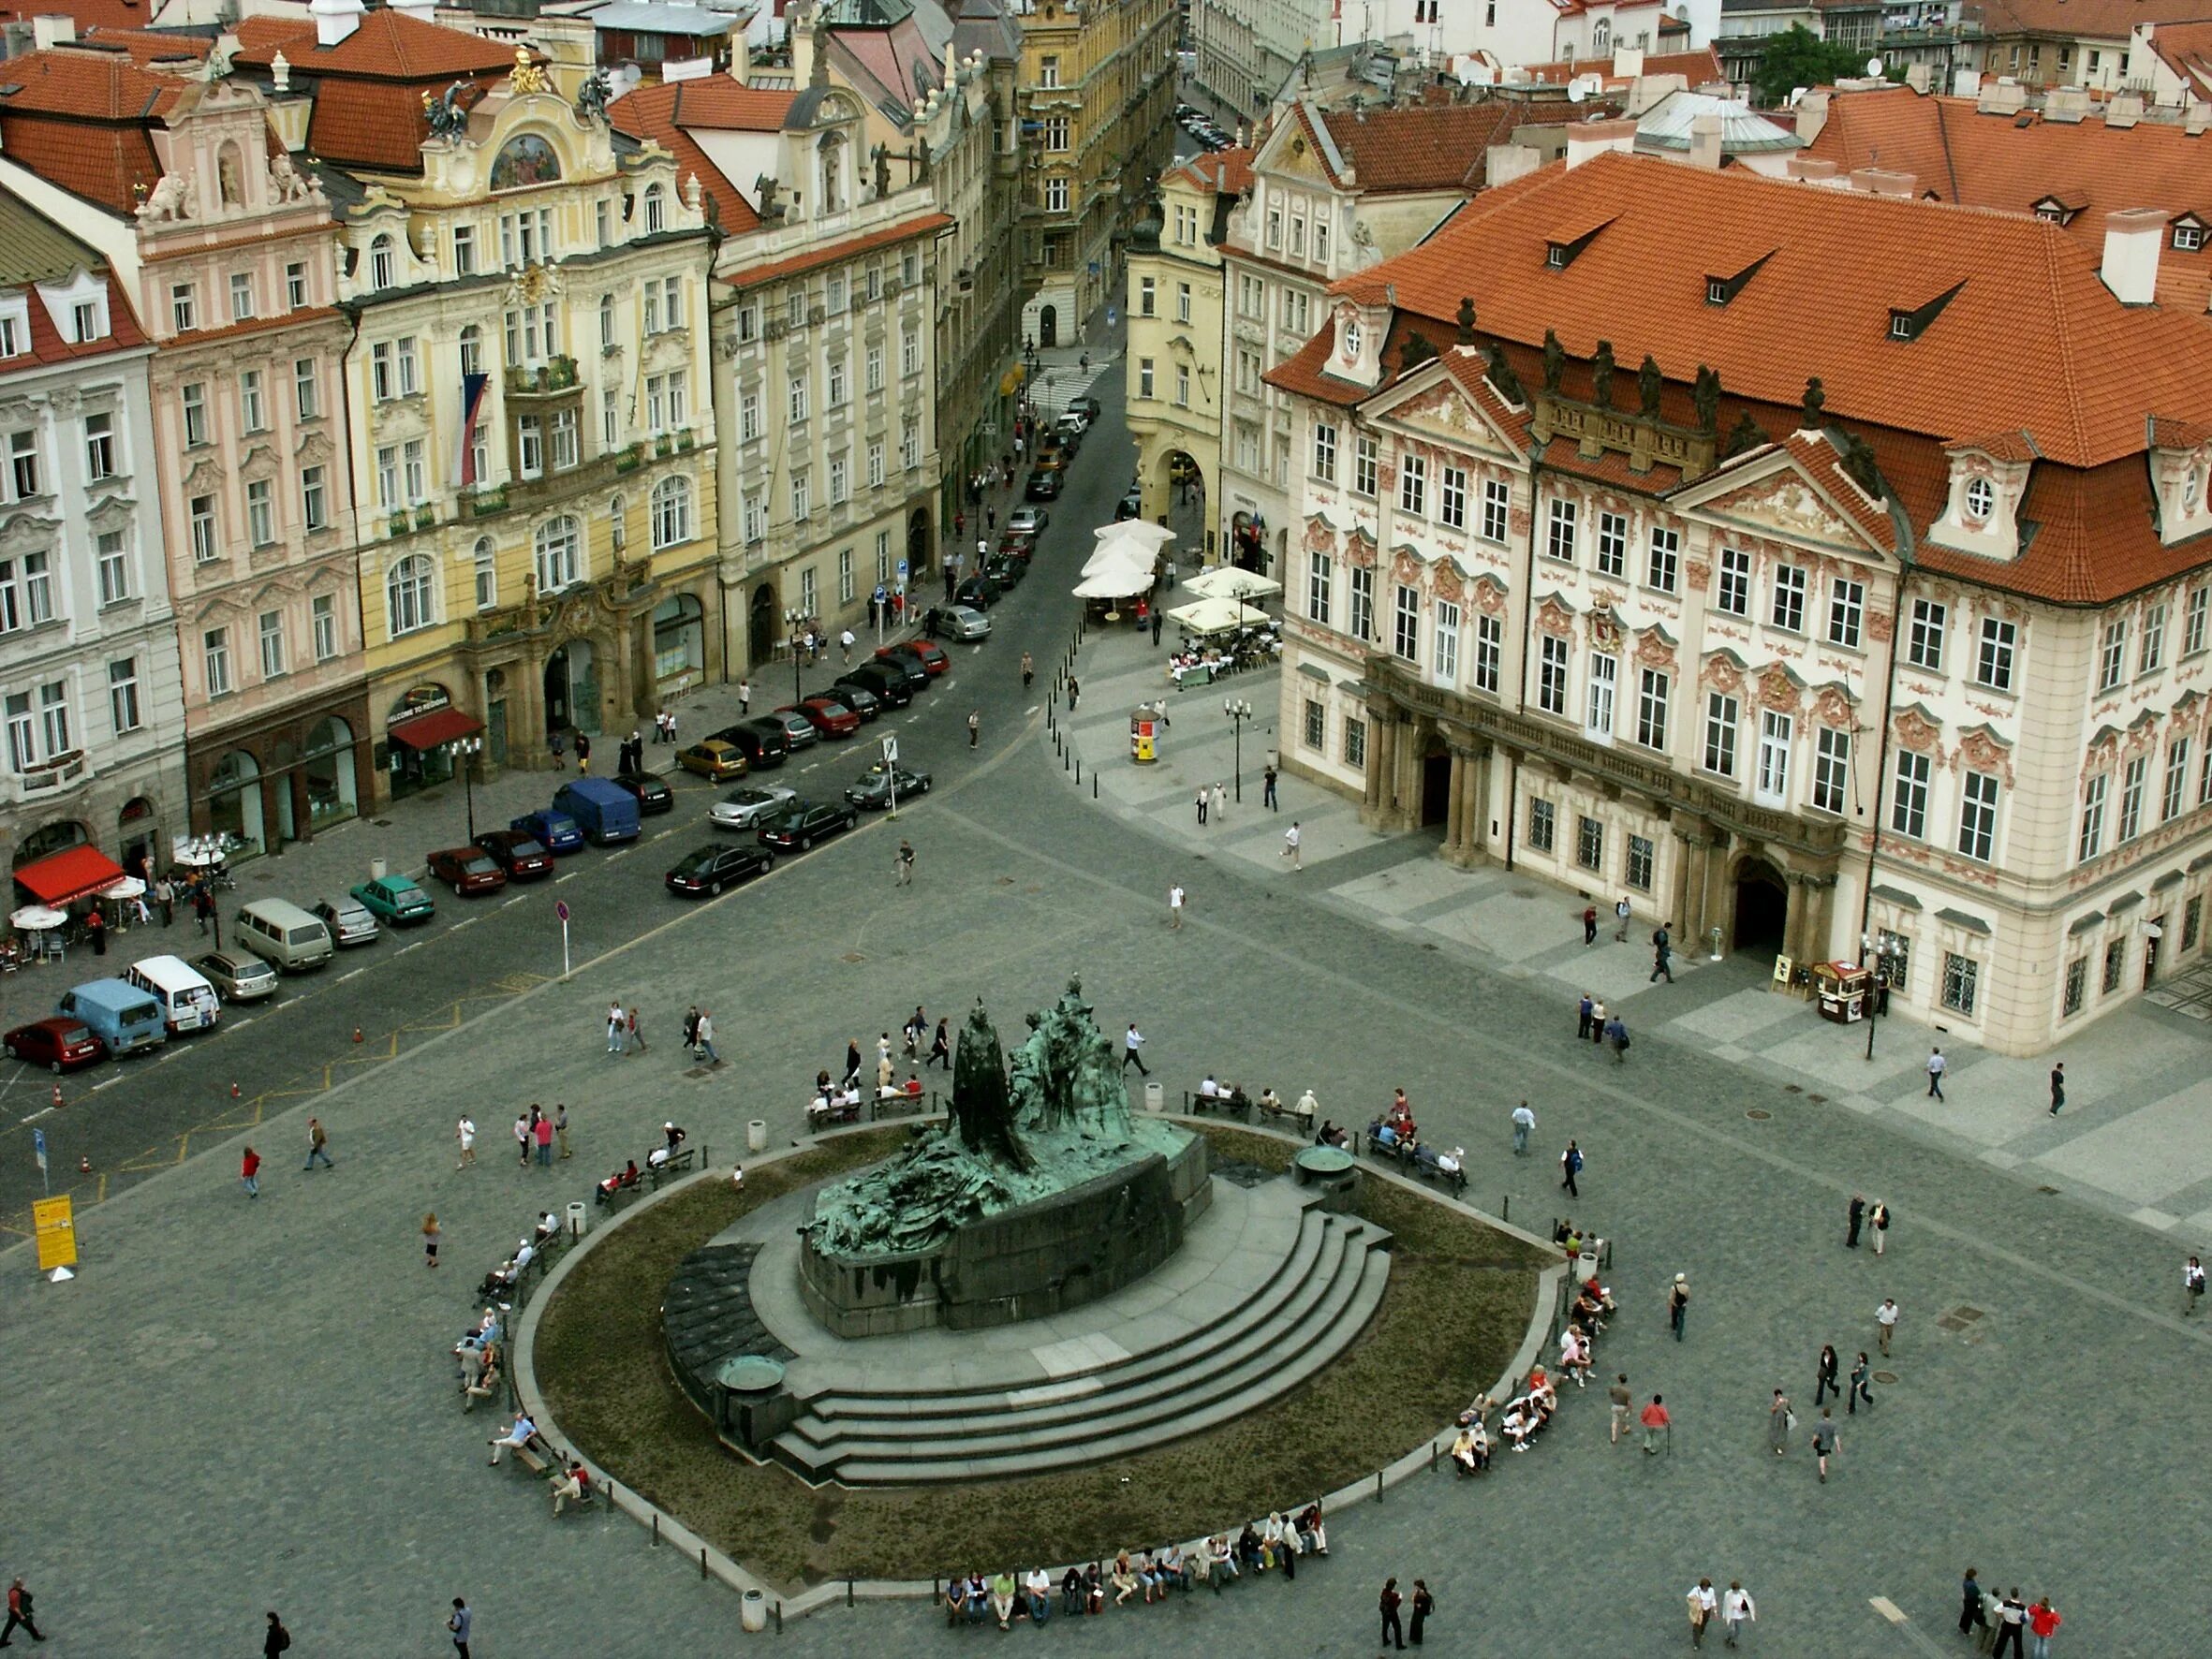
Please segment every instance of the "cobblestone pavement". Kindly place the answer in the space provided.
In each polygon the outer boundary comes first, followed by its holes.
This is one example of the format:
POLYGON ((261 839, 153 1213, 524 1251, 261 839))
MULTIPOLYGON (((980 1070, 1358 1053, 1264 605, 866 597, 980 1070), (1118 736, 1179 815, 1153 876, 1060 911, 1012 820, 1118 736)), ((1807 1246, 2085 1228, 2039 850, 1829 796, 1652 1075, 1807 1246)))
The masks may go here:
MULTIPOLYGON (((624 928, 587 932, 574 972, 427 1018, 383 1060, 266 1112, 85 1213, 80 1277, 48 1285, 18 1245, 0 1286, 11 1475, 0 1571, 30 1579, 53 1654, 178 1655, 253 1651, 266 1607, 283 1610, 301 1654, 440 1655, 452 1594, 479 1608, 477 1653, 724 1654, 743 1651, 735 1600, 626 1520, 549 1516, 541 1488, 480 1461, 491 1419, 459 1413, 447 1350, 473 1312, 467 1288, 540 1210, 576 1197, 673 1118, 726 1164, 750 1117, 794 1136, 812 1071, 922 1003, 936 1014, 985 996, 1003 1021, 1080 971, 1103 1024, 1137 1019, 1160 1081, 1180 1089, 1210 1068, 1289 1093, 1312 1085, 1332 1116, 1362 1118, 1405 1085, 1429 1136, 1467 1146, 1474 1200, 1541 1226, 1563 1209, 1553 1158, 1571 1135, 1590 1155, 1573 1216, 1616 1240, 1617 1317, 1598 1359, 1675 1410, 1671 1456, 1608 1446, 1600 1396, 1571 1391, 1554 1432, 1479 1483, 1424 1476, 1335 1521, 1333 1558, 1298 1578, 1021 1635, 1101 1652, 1364 1652, 1379 1578, 1425 1576, 1439 1597, 1432 1647, 1467 1654, 1636 1654, 1681 1648, 1684 1590, 1702 1573, 1742 1578, 1762 1599, 1757 1648, 1813 1659, 1947 1652, 1959 1569, 2054 1597, 2069 1618, 2062 1653, 2177 1654, 2209 1529, 2182 1429, 2202 1391, 2206 1328, 2178 1320, 2178 1246, 2070 1183, 2035 1182, 1913 1118, 1893 1082, 1854 1110, 1840 1089, 1794 1092, 1774 1057, 1819 1028, 1778 1001, 1791 1025, 1705 1027, 1756 991, 1726 963, 1629 998, 1638 1041, 1625 1068, 1568 1039, 1566 994, 1597 962, 1558 960, 1562 895, 1496 882, 1476 903, 1481 938, 1442 936, 1420 843, 1379 843, 1314 805, 1305 872, 1290 876, 1248 800, 1208 846, 1171 822, 1188 801, 1130 800, 1126 761, 1074 785, 1010 666, 1025 646, 1049 665, 1071 633, 1075 552, 1128 477, 1127 453, 1094 440, 1035 580, 1000 612, 999 634, 909 729, 939 778, 934 795, 711 904, 674 906, 641 863, 595 865, 576 886, 627 905, 624 928), (1814 1351, 1872 1346, 1874 1305, 1892 1294, 1905 1312, 1873 1417, 1850 1417, 1834 1477, 1819 1485, 1802 1441, 1781 1461, 1765 1450, 1766 1392, 1782 1383, 1807 1417, 1814 1351), (503 1153, 505 1120, 530 1099, 570 1105, 578 1159, 539 1171, 503 1153), (715 1007, 729 1065, 700 1076, 665 1041, 691 1001, 715 1007), (1898 1216, 1886 1257, 1842 1249, 1843 1206, 1853 1190, 1886 1197, 1898 1216), (607 1056, 597 1017, 612 995, 644 1008, 655 1047, 634 1059, 607 1056), (1686 1342, 1667 1339, 1660 1297, 1677 1270, 1695 1290, 1686 1342), (1510 1156, 1505 1111, 1525 1095, 1539 1115, 1535 1157, 1510 1156), (467 1108, 485 1129, 479 1165, 456 1171, 450 1127, 467 1108), (308 1110, 331 1126, 335 1169, 302 1172, 308 1110), (269 1154, 258 1200, 240 1191, 235 1161, 247 1134, 269 1154), (922 853, 916 886, 892 888, 891 850, 907 834, 922 853), (423 1270, 417 1228, 436 1210, 449 1265, 423 1270), (1170 933, 1163 895, 1180 878, 1193 894, 1189 924, 1170 933), (954 729, 980 704, 986 741, 971 757, 954 729)), ((787 1630, 778 1652, 935 1652, 984 1639, 916 1605, 831 1608, 787 1630)), ((528 907, 376 964, 357 988, 464 975, 545 962, 517 931, 528 907)), ((1080 736, 1127 716, 1094 635, 1080 736)), ((2001 1073, 1984 1057, 1954 1073, 1961 1102, 2017 1092, 1966 1086, 2001 1073)), ((1916 1060, 1901 1022, 1880 1034, 1893 1079, 1916 1060)), ((2122 1091, 2078 1082, 2086 1118, 2122 1091)))

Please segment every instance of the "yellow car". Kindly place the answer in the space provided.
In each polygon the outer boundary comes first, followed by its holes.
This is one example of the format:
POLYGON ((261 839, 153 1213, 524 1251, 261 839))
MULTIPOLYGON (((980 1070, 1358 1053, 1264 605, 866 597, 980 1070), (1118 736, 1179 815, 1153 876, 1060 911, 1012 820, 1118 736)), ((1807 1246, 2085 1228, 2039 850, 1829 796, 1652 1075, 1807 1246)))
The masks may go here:
POLYGON ((745 755, 735 746, 719 740, 709 739, 681 751, 676 757, 678 764, 686 770, 717 783, 745 776, 748 769, 745 755))

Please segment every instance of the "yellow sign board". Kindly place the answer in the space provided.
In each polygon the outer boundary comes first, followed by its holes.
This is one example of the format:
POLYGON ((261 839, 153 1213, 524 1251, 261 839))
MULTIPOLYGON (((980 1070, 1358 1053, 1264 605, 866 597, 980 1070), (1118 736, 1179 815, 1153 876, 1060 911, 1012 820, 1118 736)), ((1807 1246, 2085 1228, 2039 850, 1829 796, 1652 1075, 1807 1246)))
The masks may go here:
POLYGON ((44 1272, 58 1267, 74 1266, 78 1260, 72 1200, 68 1196, 36 1200, 33 1207, 34 1223, 39 1271, 44 1272))

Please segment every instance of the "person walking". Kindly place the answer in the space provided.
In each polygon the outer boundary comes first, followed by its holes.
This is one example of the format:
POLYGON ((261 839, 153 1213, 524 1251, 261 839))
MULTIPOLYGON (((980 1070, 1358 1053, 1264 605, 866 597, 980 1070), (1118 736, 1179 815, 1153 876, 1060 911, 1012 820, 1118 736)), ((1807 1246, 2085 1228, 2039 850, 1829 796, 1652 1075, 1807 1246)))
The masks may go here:
POLYGON ((569 1134, 569 1122, 565 1103, 557 1103, 553 1122, 554 1132, 558 1142, 558 1157, 565 1161, 572 1156, 569 1134))
POLYGON ((841 631, 839 641, 843 664, 850 665, 852 649, 855 643, 855 636, 848 627, 841 631))
POLYGON ((273 1659, 289 1650, 292 1638, 274 1609, 266 1612, 267 1625, 264 1636, 263 1650, 264 1659, 273 1659))
POLYGON ((1277 797, 1277 770, 1272 763, 1262 771, 1262 803, 1265 810, 1279 811, 1277 797))
POLYGON ((1968 1635, 1977 1629, 1987 1631, 1987 1620, 1983 1601, 1983 1591, 1978 1580, 1978 1570, 1970 1565, 1966 1569, 1961 1588, 1962 1607, 1957 1628, 1961 1635, 1968 1635))
POLYGON ((2049 1079, 2050 1102, 2048 1110, 2050 1115, 2057 1116, 2065 1103, 2065 1085, 2064 1065, 2061 1062, 2054 1064, 2049 1079))
POLYGON ((1025 692, 1030 688, 1034 676, 1034 664, 1031 653, 1025 651, 1022 655, 1020 664, 1023 685, 1025 692))
POLYGON ((1403 1599, 1396 1587, 1398 1582, 1395 1577, 1390 1577, 1380 1593, 1379 1604, 1381 1624, 1380 1645, 1388 1649, 1394 1645, 1401 1652, 1407 1645, 1402 1632, 1399 1611, 1403 1599))
POLYGON ((1656 1455, 1659 1439, 1662 1434, 1671 1436, 1671 1417, 1663 1404, 1663 1395, 1654 1394, 1640 1415, 1640 1420, 1644 1430, 1643 1449, 1648 1455, 1656 1455))
POLYGON ((1686 1273, 1677 1272, 1668 1293, 1668 1308, 1670 1327, 1677 1342, 1684 1340, 1687 1318, 1687 1310, 1690 1298, 1686 1273))
POLYGON ((1702 1577, 1687 1594, 1688 1609, 1693 1649, 1702 1649, 1703 1633, 1718 1610, 1718 1599, 1709 1577, 1702 1577))
POLYGON ((553 1162, 553 1147, 554 1137, 554 1126, 552 1118, 539 1113, 533 1121, 532 1132, 537 1162, 540 1167, 550 1168, 553 1162))
POLYGON ((1530 1136, 1536 1124, 1536 1120, 1527 1101, 1524 1098, 1511 1114, 1513 1155, 1520 1156, 1526 1155, 1530 1136))
POLYGON ((1866 1207, 1862 1196, 1854 1194, 1850 1200, 1847 1210, 1847 1248, 1854 1249, 1858 1247, 1866 1207))
POLYGON ((1632 913, 1632 907, 1630 899, 1625 895, 1616 902, 1615 908, 1617 925, 1615 939, 1615 943, 1625 943, 1632 913))
POLYGON ((1875 1255, 1879 1257, 1884 1253, 1886 1235, 1890 1223, 1890 1213, 1885 1202, 1877 1201, 1868 1211, 1867 1219, 1872 1237, 1875 1255))
POLYGON ((1141 1050, 1146 1041, 1133 1021, 1128 1024, 1124 1040, 1125 1056, 1123 1068, 1124 1072, 1133 1064, 1143 1076, 1149 1076, 1148 1068, 1142 1058, 1141 1050))
POLYGON ((1202 827, 1207 825, 1210 796, 1207 787, 1202 784, 1197 789, 1194 801, 1197 824, 1202 827))
POLYGON ((2028 1606, 2016 1586, 2006 1593, 1999 1609, 1996 1641, 1992 1650, 1993 1659, 2001 1659, 2009 1645, 2015 1659, 2023 1659, 2023 1639, 2028 1606))
POLYGON ((607 1053, 620 1057, 624 1052, 624 1037, 627 1022, 625 1013, 619 1002, 611 1002, 606 1018, 607 1053))
POLYGON ((456 1167, 457 1170, 473 1166, 476 1160, 475 1152, 477 1126, 472 1119, 465 1112, 457 1122, 456 1135, 459 1150, 456 1167))
POLYGON ((1646 983, 1653 983, 1663 976, 1671 985, 1674 981, 1671 965, 1671 922, 1655 931, 1652 939, 1654 953, 1654 966, 1646 983))
POLYGON ((1302 869, 1302 830, 1298 821, 1294 820, 1291 826, 1285 831, 1283 855, 1290 859, 1293 872, 1302 869))
POLYGON ((1610 1412, 1609 1443, 1617 1445, 1623 1433, 1629 1430, 1632 1406, 1632 1398, 1629 1389, 1627 1373, 1618 1373, 1608 1390, 1610 1412))
POLYGON ((1615 1012, 1608 1020, 1604 1028, 1605 1042, 1615 1054, 1616 1064, 1625 1063, 1626 1052, 1630 1045, 1630 1038, 1622 1017, 1615 1012))
POLYGON ((697 1030, 700 1014, 697 1005, 693 1005, 688 1008, 683 1026, 685 1048, 693 1057, 697 1059, 697 1030))
POLYGON ((1587 904, 1582 914, 1582 921, 1584 932, 1584 943, 1586 947, 1594 944, 1598 930, 1598 913, 1594 904, 1587 904))
POLYGON ((424 1216, 420 1230, 425 1255, 425 1267, 434 1270, 438 1265, 439 1249, 442 1240, 442 1233, 435 1212, 428 1212, 424 1216))
POLYGON ((241 1165, 241 1178, 245 1192, 249 1198, 258 1199, 258 1175, 261 1163, 260 1157, 250 1145, 243 1149, 241 1165))
POLYGON ((86 916, 84 922, 85 930, 92 942, 96 956, 105 957, 107 949, 107 925, 103 915, 96 903, 86 916))
POLYGON ((966 726, 968 737, 968 745, 972 751, 979 746, 981 719, 980 709, 971 711, 967 717, 966 726))
POLYGON ((518 1164, 526 1168, 530 1161, 531 1126, 538 1108, 534 1103, 528 1111, 519 1114, 512 1127, 512 1136, 518 1147, 518 1164))
POLYGON ((915 859, 915 853, 909 839, 902 838, 894 858, 894 886, 911 886, 915 859))
POLYGON ((723 1062, 715 1046, 713 1039, 714 1031, 711 1014, 702 1010, 700 1016, 695 1039, 698 1055, 713 1066, 719 1066, 723 1062))
POLYGON ((165 929, 173 924, 174 888, 168 877, 164 876, 156 880, 152 893, 162 916, 162 924, 165 929))
POLYGON ((627 1046, 630 1052, 641 1054, 647 1051, 647 1046, 642 1035, 641 1020, 638 1008, 633 1005, 627 1011, 625 1033, 627 1046))
POLYGON ((1829 1459, 1839 1451, 1839 1427, 1833 1423, 1832 1408, 1823 1408, 1821 1420, 1816 1424, 1812 1436, 1812 1445, 1816 1454, 1820 1481, 1824 1484, 1828 1476, 1829 1459))
POLYGON ((580 730, 575 733, 574 747, 580 776, 588 777, 591 750, 590 737, 585 733, 580 730))
POLYGON ((1816 1369, 1816 1407, 1821 1405, 1828 1394, 1832 1393, 1841 1396, 1842 1390, 1838 1378, 1840 1366, 1839 1358, 1833 1344, 1823 1344, 1817 1360, 1816 1369))
POLYGON ((2184 1270, 2184 1296, 2183 1317, 2194 1316, 2202 1303, 2206 1290, 2206 1273, 2198 1257, 2192 1254, 2186 1261, 2184 1270))
POLYGON ((951 1068, 951 1043, 948 1019, 940 1018, 936 1026, 930 1051, 922 1065, 925 1070, 931 1064, 941 1064, 950 1074, 951 1068))
POLYGON ((1944 1099, 1941 1084, 1943 1077, 1949 1065, 1939 1047, 1931 1049, 1931 1053, 1924 1066, 1928 1079, 1927 1097, 1932 1097, 1940 1101, 1944 1099))
POLYGON ((1217 824, 1226 823, 1226 792, 1221 783, 1217 782, 1211 787, 1211 815, 1217 824))
POLYGON ((327 1152, 327 1135, 317 1117, 311 1117, 308 1125, 309 1150, 303 1171, 311 1171, 318 1159, 326 1168, 335 1167, 327 1152))
POLYGON ((1066 680, 1066 697, 1068 712, 1073 712, 1078 705, 1080 694, 1079 681, 1073 673, 1069 673, 1066 680))
POLYGON ((749 713, 750 689, 749 679, 741 679, 738 689, 741 710, 741 719, 749 713))
POLYGON ((4 1625, 0 1625, 0 1646, 12 1645, 9 1638, 16 1628, 21 1626, 37 1642, 46 1639, 37 1627, 34 1617, 33 1594, 20 1576, 12 1580, 7 1594, 7 1618, 4 1625))
POLYGON ((1732 1648, 1737 1647, 1744 1624, 1756 1622, 1756 1608, 1752 1598, 1742 1587, 1740 1579, 1732 1579, 1729 1589, 1721 1597, 1720 1615, 1725 1634, 1725 1645, 1732 1648))
POLYGON ((1578 1006, 1577 1041, 1585 1041, 1589 1039, 1596 1005, 1590 993, 1585 991, 1581 994, 1578 1006))
POLYGON ((1865 1351, 1860 1351, 1849 1378, 1849 1385, 1846 1395, 1848 1415, 1855 1415, 1856 1404, 1863 1401, 1872 1412, 1874 1402, 1870 1387, 1871 1361, 1865 1351))
POLYGON ((1563 1174, 1562 1188, 1572 1197, 1579 1197, 1577 1180, 1585 1161, 1575 1139, 1571 1138, 1559 1160, 1563 1174))
POLYGON ((1786 1456, 1790 1431, 1795 1420, 1790 1402, 1782 1389, 1778 1387, 1774 1389, 1770 1408, 1769 1435, 1770 1447, 1777 1458, 1786 1456))
POLYGON ((1180 931, 1183 924, 1183 916, 1186 901, 1186 889, 1178 883, 1172 884, 1169 898, 1172 931, 1180 931))
POLYGON ((1593 1046, 1599 1046, 1602 1043, 1607 1016, 1606 1008, 1602 1000, 1595 1000, 1592 1006, 1592 1025, 1588 1035, 1593 1046))
MULTIPOLYGON (((1434 1611, 1434 1599, 1423 1579, 1416 1578, 1414 1582, 1414 1593, 1410 1601, 1410 1620, 1407 1635, 1410 1645, 1423 1646, 1425 1622, 1434 1611)), ((1293 1552, 1285 1556, 1286 1566, 1295 1557, 1293 1552)))
POLYGON ((2028 1629, 2028 1659, 2049 1659, 2051 1638, 2064 1621, 2051 1604, 2050 1598, 2046 1593, 2028 1609, 2027 1618, 2028 1629))
POLYGON ((1879 1330, 1879 1349, 1885 1358, 1891 1354, 1894 1332, 1899 1317, 1899 1309, 1894 1299, 1885 1297, 1875 1314, 1879 1330))
POLYGON ((452 1610, 447 1624, 458 1659, 470 1659, 470 1640, 473 1619, 472 1611, 464 1598, 456 1596, 452 1601, 452 1610))

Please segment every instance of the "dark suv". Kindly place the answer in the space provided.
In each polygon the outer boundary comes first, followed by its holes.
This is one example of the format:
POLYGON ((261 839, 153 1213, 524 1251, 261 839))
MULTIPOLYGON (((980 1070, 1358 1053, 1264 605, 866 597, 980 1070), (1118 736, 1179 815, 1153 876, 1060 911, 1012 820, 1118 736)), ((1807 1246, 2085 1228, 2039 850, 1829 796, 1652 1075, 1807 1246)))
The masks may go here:
POLYGON ((840 675, 833 688, 848 685, 856 686, 872 694, 879 703, 893 709, 908 706, 912 700, 912 691, 904 674, 875 663, 856 667, 840 675))
POLYGON ((756 771, 779 767, 789 756, 789 746, 779 723, 747 719, 708 735, 734 747, 745 756, 749 770, 756 771))

